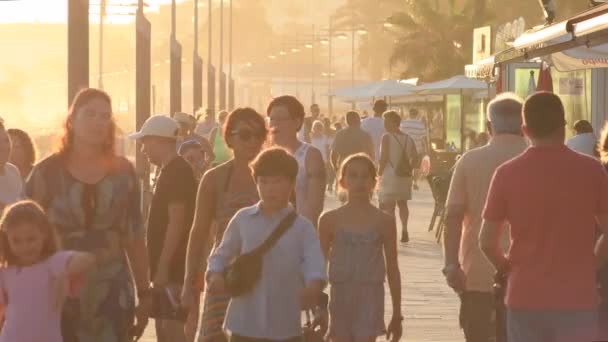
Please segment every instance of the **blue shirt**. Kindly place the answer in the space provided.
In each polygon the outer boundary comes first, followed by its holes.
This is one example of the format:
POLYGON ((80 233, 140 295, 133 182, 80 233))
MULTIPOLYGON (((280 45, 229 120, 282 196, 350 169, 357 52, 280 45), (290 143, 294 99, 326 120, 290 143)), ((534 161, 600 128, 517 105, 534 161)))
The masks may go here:
MULTIPOLYGON (((299 215, 294 223, 264 257, 261 277, 255 287, 249 294, 231 299, 223 326, 233 334, 260 339, 283 340, 301 335, 301 316, 300 295, 304 285, 303 279, 307 282, 318 280, 326 280, 325 260, 320 247, 320 243, 314 227, 307 219, 299 215)), ((213 252, 208 261, 208 272, 217 273, 223 272, 229 262, 239 255, 250 251, 257 247, 269 236, 279 223, 294 208, 290 206, 283 209, 269 218, 262 214, 259 203, 253 206, 241 209, 229 223, 221 243, 213 252)))

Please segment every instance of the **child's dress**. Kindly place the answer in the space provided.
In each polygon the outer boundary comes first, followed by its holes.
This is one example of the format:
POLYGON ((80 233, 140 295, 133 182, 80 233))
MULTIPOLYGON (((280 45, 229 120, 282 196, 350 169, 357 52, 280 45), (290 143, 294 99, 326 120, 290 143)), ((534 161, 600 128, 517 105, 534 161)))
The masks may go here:
POLYGON ((329 281, 331 285, 329 309, 330 316, 329 329, 329 336, 356 340, 380 336, 385 333, 384 314, 384 290, 385 268, 382 237, 379 230, 372 230, 361 233, 348 231, 337 227, 332 245, 329 267, 329 281))
POLYGON ((0 336, 0 342, 32 342, 36 341, 55 342, 62 342, 61 328, 61 306, 56 308, 53 292, 54 288, 59 285, 58 279, 65 271, 69 260, 73 253, 65 250, 54 254, 46 260, 27 267, 18 267, 12 266, 0 269, 0 303, 6 307, 5 314, 5 323, 0 336))

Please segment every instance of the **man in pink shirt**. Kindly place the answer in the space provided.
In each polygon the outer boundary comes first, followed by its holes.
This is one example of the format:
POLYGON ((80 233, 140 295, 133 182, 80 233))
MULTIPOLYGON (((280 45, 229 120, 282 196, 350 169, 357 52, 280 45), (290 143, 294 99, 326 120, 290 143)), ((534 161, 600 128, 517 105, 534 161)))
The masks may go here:
POLYGON ((507 337, 509 342, 576 341, 593 341, 596 336, 598 324, 597 315, 598 298, 595 275, 598 264, 607 258, 607 246, 601 238, 594 251, 596 222, 604 234, 608 233, 608 177, 599 162, 590 157, 574 152, 565 146, 565 127, 564 108, 558 96, 547 92, 539 92, 530 96, 524 104, 522 129, 533 145, 521 155, 497 168, 491 184, 483 216, 484 220, 480 235, 480 248, 499 272, 507 276, 508 282, 505 302, 507 309, 507 337), (506 222, 510 225, 510 248, 506 257, 500 247, 500 236, 506 222))

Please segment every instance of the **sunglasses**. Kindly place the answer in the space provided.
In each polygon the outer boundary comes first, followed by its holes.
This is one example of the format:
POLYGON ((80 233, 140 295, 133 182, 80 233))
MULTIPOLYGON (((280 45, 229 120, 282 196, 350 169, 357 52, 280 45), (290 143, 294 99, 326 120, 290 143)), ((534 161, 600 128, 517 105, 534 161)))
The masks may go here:
POLYGON ((266 136, 265 132, 261 131, 243 130, 236 130, 231 132, 232 137, 233 136, 238 136, 239 139, 245 142, 249 141, 253 138, 259 141, 260 141, 264 140, 266 136))

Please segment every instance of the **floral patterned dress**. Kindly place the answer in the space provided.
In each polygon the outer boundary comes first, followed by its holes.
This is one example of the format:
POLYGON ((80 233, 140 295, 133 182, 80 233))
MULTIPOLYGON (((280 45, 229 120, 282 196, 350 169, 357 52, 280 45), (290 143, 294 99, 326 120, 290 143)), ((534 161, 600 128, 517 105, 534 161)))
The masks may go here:
POLYGON ((123 342, 128 340, 128 331, 133 322, 135 302, 135 291, 124 247, 125 242, 144 237, 144 231, 140 207, 140 193, 139 184, 132 166, 126 159, 115 157, 105 177, 96 184, 83 183, 74 178, 67 170, 60 156, 54 155, 39 163, 32 172, 26 186, 26 195, 40 204, 45 208, 51 221, 55 225, 63 249, 93 252, 98 256, 97 266, 87 273, 85 283, 78 298, 69 299, 65 302, 62 322, 65 341, 110 342, 123 342))

